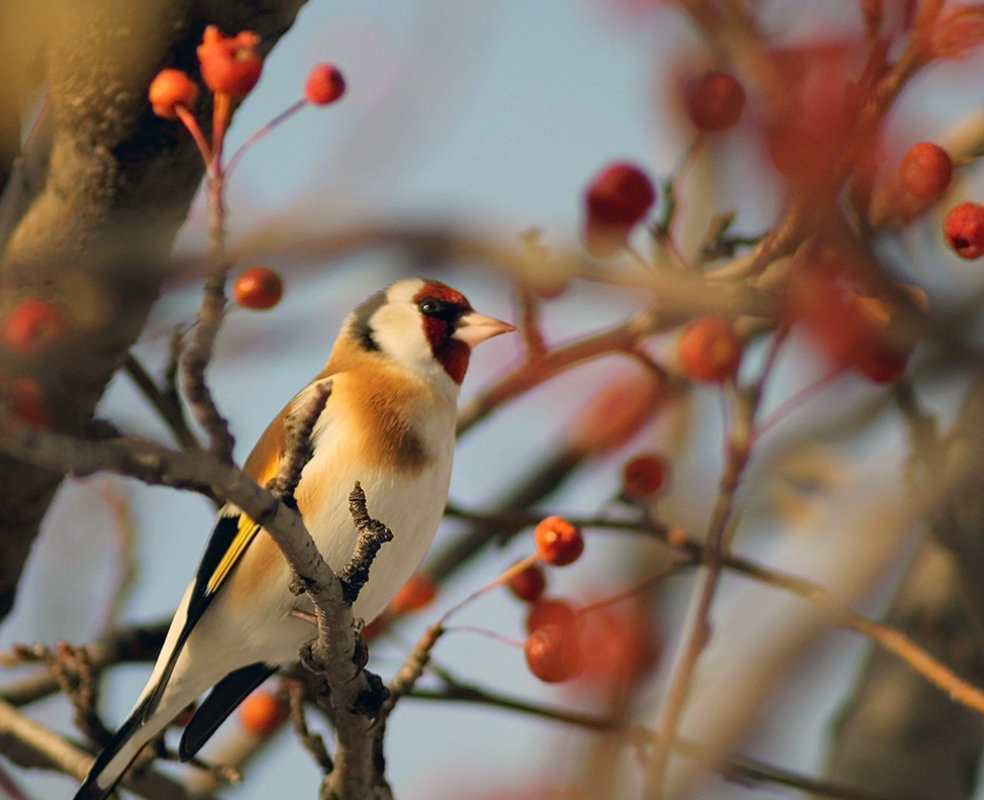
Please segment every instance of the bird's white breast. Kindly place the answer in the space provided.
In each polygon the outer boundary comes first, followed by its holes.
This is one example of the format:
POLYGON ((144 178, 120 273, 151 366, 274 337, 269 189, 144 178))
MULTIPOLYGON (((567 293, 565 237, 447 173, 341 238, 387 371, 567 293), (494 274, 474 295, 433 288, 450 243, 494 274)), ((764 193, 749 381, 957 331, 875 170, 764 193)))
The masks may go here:
POLYGON ((412 409, 409 418, 411 429, 422 445, 426 460, 420 465, 409 464, 403 469, 371 463, 360 441, 362 434, 340 408, 328 405, 316 429, 318 440, 314 455, 302 472, 302 483, 308 475, 331 475, 330 480, 321 481, 325 491, 304 512, 304 521, 322 554, 334 571, 339 572, 348 564, 359 536, 349 510, 348 498, 357 480, 365 491, 368 515, 389 527, 394 539, 384 545, 371 565, 369 582, 362 590, 353 608, 354 615, 368 621, 377 616, 417 568, 429 547, 442 518, 447 499, 453 455, 455 423, 454 407, 442 402, 430 402, 412 409))

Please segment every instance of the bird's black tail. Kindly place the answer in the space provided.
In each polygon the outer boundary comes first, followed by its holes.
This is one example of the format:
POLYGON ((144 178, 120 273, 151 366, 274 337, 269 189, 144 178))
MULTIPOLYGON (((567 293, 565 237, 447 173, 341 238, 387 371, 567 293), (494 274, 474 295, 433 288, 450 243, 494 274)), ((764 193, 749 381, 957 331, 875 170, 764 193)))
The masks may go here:
POLYGON ((115 734, 95 761, 86 778, 74 796, 73 800, 103 800, 110 795, 126 770, 146 743, 162 729, 170 720, 161 715, 153 716, 148 720, 144 719, 148 704, 145 700, 139 704, 115 734))

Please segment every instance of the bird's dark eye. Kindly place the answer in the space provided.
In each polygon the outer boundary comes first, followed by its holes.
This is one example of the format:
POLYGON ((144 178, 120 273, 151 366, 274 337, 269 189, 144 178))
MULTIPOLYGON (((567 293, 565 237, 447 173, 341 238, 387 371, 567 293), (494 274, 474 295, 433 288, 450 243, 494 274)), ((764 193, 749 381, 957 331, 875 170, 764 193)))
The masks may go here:
POLYGON ((454 303, 434 298, 425 298, 418 303, 418 308, 423 315, 440 319, 449 322, 453 322, 462 314, 463 310, 459 304, 454 303))

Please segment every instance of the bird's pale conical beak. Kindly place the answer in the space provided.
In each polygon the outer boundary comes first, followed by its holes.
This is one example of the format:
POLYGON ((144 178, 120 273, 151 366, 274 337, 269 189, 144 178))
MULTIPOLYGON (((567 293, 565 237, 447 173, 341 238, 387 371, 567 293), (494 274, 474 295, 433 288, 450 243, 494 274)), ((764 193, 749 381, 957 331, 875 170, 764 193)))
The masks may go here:
POLYGON ((483 315, 471 310, 460 318, 452 338, 458 339, 472 348, 484 341, 498 335, 510 332, 515 330, 515 326, 488 316, 483 315))

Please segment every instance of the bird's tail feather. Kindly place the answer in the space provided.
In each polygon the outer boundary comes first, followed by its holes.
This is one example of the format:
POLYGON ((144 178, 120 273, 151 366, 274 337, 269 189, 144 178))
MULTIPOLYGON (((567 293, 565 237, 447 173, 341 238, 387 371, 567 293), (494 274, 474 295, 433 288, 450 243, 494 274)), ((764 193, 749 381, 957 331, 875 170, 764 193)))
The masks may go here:
POLYGON ((127 769, 146 744, 164 728, 176 714, 175 706, 169 703, 145 720, 149 698, 141 701, 133 710, 128 718, 120 727, 95 761, 86 778, 72 800, 103 800, 109 796, 127 769))

